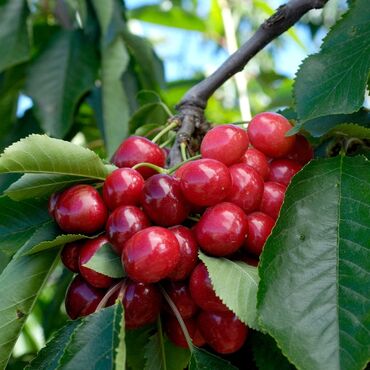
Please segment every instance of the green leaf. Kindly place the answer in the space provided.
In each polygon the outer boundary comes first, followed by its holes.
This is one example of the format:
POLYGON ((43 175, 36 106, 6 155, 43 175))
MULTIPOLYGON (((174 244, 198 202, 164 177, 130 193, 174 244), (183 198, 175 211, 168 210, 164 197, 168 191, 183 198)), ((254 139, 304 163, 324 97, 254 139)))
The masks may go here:
POLYGON ((259 270, 261 279, 258 294, 259 323, 275 339, 285 355, 300 369, 324 370, 331 369, 352 370, 363 369, 370 356, 370 300, 369 296, 370 276, 370 163, 363 157, 336 157, 330 159, 313 161, 306 166, 294 178, 289 188, 277 223, 265 246, 261 259, 259 270))
POLYGON ((85 36, 82 31, 64 31, 59 32, 33 63, 30 68, 26 85, 26 93, 34 100, 37 115, 42 127, 47 134, 60 138, 64 137, 71 127, 73 122, 74 112, 79 101, 86 92, 93 87, 97 73, 98 63, 98 59, 94 44, 85 36))
POLYGON ((141 328, 135 329, 131 329, 126 332, 126 337, 125 337, 127 352, 127 363, 128 367, 132 370, 140 370, 144 369, 146 360, 145 355, 145 346, 149 340, 150 336, 153 331, 153 326, 149 325, 141 328))
POLYGON ((259 279, 257 268, 249 265, 242 261, 235 261, 224 258, 220 258, 210 257, 199 251, 199 257, 204 263, 209 273, 210 278, 216 294, 223 302, 227 307, 237 315, 239 319, 252 328, 257 328, 257 314, 256 310, 257 298, 257 291, 259 279))
POLYGON ((30 58, 30 49, 28 29, 27 22, 27 18, 29 14, 28 6, 26 0, 7 0, 0 4, 0 22, 1 26, 0 31, 0 71, 1 71, 13 65, 18 64, 30 58))
POLYGON ((337 135, 362 139, 366 139, 370 138, 370 124, 369 127, 365 127, 360 125, 352 124, 342 124, 335 127, 335 128, 328 132, 327 136, 339 136, 337 135))
POLYGON ((112 20, 114 9, 114 1, 110 0, 103 2, 99 0, 92 0, 92 3, 98 18, 101 30, 101 34, 104 35, 108 32, 108 28, 112 20))
POLYGON ((146 104, 141 107, 131 116, 129 124, 130 128, 130 132, 134 132, 140 127, 146 124, 155 124, 159 126, 165 124, 169 117, 169 115, 163 103, 162 102, 150 103, 146 104))
POLYGON ((206 351, 202 349, 195 348, 192 352, 189 366, 189 370, 237 370, 237 368, 232 365, 227 361, 206 351))
POLYGON ((1 330, 0 347, 0 369, 4 369, 8 361, 15 343, 30 312, 31 312, 35 302, 41 290, 48 278, 57 260, 58 251, 50 251, 39 255, 31 256, 25 256, 18 258, 14 258, 7 266, 0 276, 0 326, 1 330))
POLYGON ((91 182, 91 180, 84 177, 79 177, 67 175, 41 174, 25 174, 10 186, 3 192, 10 198, 17 201, 32 198, 39 198, 49 196, 53 193, 76 184, 91 182))
POLYGON ((168 10, 164 10, 161 6, 157 5, 145 5, 132 9, 129 13, 129 17, 156 24, 159 24, 165 26, 179 28, 183 29, 196 31, 205 32, 206 28, 205 23, 201 18, 194 14, 185 10, 178 6, 173 6, 168 10))
POLYGON ((93 151, 62 140, 51 138, 45 135, 31 135, 26 138, 19 141, 8 147, 0 157, 0 173, 17 172, 42 173, 49 173, 69 175, 104 180, 108 173, 108 169, 97 155, 93 151))
POLYGON ((125 370, 124 317, 123 308, 122 304, 117 304, 79 320, 68 322, 66 326, 59 330, 45 348, 41 350, 36 358, 27 369, 37 369, 54 370, 61 369, 65 370, 88 369, 94 370, 106 369, 125 370))
POLYGON ((32 235, 38 228, 50 220, 50 217, 47 210, 47 202, 44 200, 29 200, 20 202, 16 202, 6 197, 0 197, 0 251, 11 257, 32 235))
POLYGON ((112 244, 106 243, 98 250, 88 262, 82 265, 93 270, 100 273, 113 278, 121 278, 125 276, 122 265, 121 259, 119 255, 112 250, 112 244))
POLYGON ((307 58, 303 63, 297 75, 294 90, 297 112, 301 121, 305 121, 322 116, 333 114, 350 113, 357 111, 363 103, 366 85, 370 67, 370 50, 369 35, 370 23, 368 0, 357 0, 339 22, 332 28, 322 45, 320 52, 307 58))
POLYGON ((259 370, 292 370, 296 369, 281 352, 282 351, 278 348, 274 339, 267 335, 258 332, 254 332, 251 338, 251 344, 253 353, 253 357, 256 364, 259 370))

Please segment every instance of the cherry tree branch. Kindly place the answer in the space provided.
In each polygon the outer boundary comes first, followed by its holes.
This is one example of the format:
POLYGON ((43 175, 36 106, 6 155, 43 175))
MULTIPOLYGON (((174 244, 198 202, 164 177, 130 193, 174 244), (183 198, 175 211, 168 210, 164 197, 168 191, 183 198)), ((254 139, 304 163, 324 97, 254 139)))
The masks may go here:
POLYGON ((290 0, 287 4, 280 6, 275 13, 262 24, 251 38, 245 43, 233 54, 213 73, 205 79, 191 88, 183 97, 177 107, 182 124, 178 131, 176 141, 169 154, 169 165, 173 166, 181 161, 180 143, 184 142, 189 143, 192 136, 197 127, 204 125, 205 120, 204 113, 208 100, 218 88, 235 74, 243 69, 252 58, 268 44, 291 27, 305 14, 310 10, 322 8, 326 4, 328 0, 290 0))

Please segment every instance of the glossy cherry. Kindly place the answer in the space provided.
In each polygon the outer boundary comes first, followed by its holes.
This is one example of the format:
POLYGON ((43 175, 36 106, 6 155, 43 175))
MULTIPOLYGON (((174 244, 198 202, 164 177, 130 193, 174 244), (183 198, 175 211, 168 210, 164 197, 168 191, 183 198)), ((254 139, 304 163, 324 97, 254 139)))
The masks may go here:
POLYGON ((103 289, 99 289, 92 286, 87 283, 80 275, 77 275, 71 283, 67 291, 65 301, 65 305, 66 311, 69 317, 73 320, 79 317, 85 316, 93 313, 104 296, 106 291, 103 289))
POLYGON ((124 269, 129 277, 135 281, 139 282, 148 283, 156 282, 170 275, 174 270, 180 259, 180 249, 179 244, 175 236, 170 230, 157 226, 153 226, 138 232, 127 241, 123 250, 122 257, 122 261, 124 269))
POLYGON ((264 180, 266 180, 269 174, 270 170, 268 160, 265 154, 258 150, 254 148, 250 148, 245 151, 245 152, 241 157, 239 160, 240 163, 244 163, 253 168, 257 171, 264 180))
POLYGON ((277 219, 283 202, 285 197, 286 187, 280 183, 274 182, 266 182, 264 186, 264 190, 260 206, 260 211, 268 215, 274 219, 277 219))
POLYGON ((267 181, 277 182, 287 186, 291 181, 292 177, 299 171, 301 170, 302 166, 301 164, 295 161, 287 159, 280 159, 270 162, 270 173, 267 181))
MULTIPOLYGON (((198 307, 191 296, 188 284, 187 282, 173 282, 168 281, 164 285, 165 290, 177 308, 180 314, 184 319, 192 317, 198 311, 198 307)), ((169 305, 165 306, 167 312, 173 315, 173 312, 169 305)))
POLYGON ((217 126, 208 131, 204 137, 201 144, 200 151, 203 158, 209 158, 217 160, 223 163, 227 166, 237 162, 246 150, 248 148, 249 142, 248 136, 246 131, 240 127, 230 124, 217 126))
POLYGON ((113 210, 119 206, 124 205, 138 205, 140 201, 140 196, 144 186, 144 180, 139 172, 130 168, 119 168, 106 177, 103 187, 103 199, 109 209, 113 210))
POLYGON ((133 206, 121 206, 116 209, 112 212, 108 218, 106 225, 106 229, 107 235, 112 244, 113 247, 117 254, 121 255, 124 245, 133 235, 139 231, 144 229, 150 226, 150 222, 146 215, 142 210, 137 207, 133 206))
POLYGON ((296 137, 295 143, 293 147, 290 152, 286 155, 287 158, 295 161, 304 165, 310 161, 314 157, 314 153, 313 149, 311 145, 308 141, 303 135, 297 134, 296 137))
MULTIPOLYGON (((186 340, 181 327, 175 316, 169 316, 165 322, 165 331, 170 340, 176 345, 184 348, 188 348, 186 340)), ((205 340, 199 330, 197 326, 196 320, 192 318, 187 318, 189 319, 184 319, 184 322, 193 344, 198 347, 205 345, 205 340)))
POLYGON ((245 247, 247 251, 258 257, 261 253, 263 248, 268 237, 271 233, 271 231, 275 224, 275 220, 271 217, 264 213, 260 212, 254 212, 247 216, 248 229, 248 233, 245 242, 245 247))
POLYGON ((98 272, 84 265, 95 255, 100 248, 109 243, 109 239, 105 236, 100 236, 94 239, 88 240, 85 242, 80 251, 79 260, 79 268, 80 272, 83 277, 89 284, 98 288, 107 288, 111 286, 114 281, 114 279, 108 276, 98 272))
POLYGON ((295 142, 295 136, 285 136, 286 134, 292 127, 288 120, 280 114, 268 112, 264 112, 253 117, 248 126, 248 134, 251 144, 257 149, 261 151, 266 155, 273 158, 278 158, 283 157, 288 154, 293 147, 295 142))
POLYGON ((191 230, 184 226, 180 225, 169 228, 173 233, 177 239, 179 244, 180 250, 180 258, 178 263, 173 272, 168 277, 173 281, 178 281, 186 279, 194 269, 198 262, 198 246, 194 234, 191 230))
POLYGON ((229 311, 227 307, 215 293, 207 270, 204 264, 200 263, 193 271, 190 277, 189 286, 191 295, 193 299, 198 306, 204 310, 209 311, 220 312, 224 312, 229 311))
POLYGON ((236 316, 233 312, 226 312, 220 313, 202 311, 198 316, 197 321, 198 327, 206 342, 217 352, 221 354, 229 354, 237 351, 242 347, 247 337, 248 329, 236 316))
POLYGON ((230 193, 226 200, 237 205, 243 209, 245 213, 249 213, 259 208, 262 197, 264 186, 264 182, 262 178, 254 168, 242 163, 233 165, 229 169, 232 180, 232 185, 230 193))
POLYGON ((187 217, 190 211, 190 207, 181 190, 180 180, 165 174, 156 174, 146 180, 144 188, 141 197, 141 203, 145 212, 154 223, 161 226, 172 226, 182 223, 187 217))
POLYGON ((56 221, 62 230, 69 233, 78 233, 91 234, 101 230, 104 226, 108 215, 106 207, 101 197, 94 187, 87 185, 76 185, 64 191, 60 196, 56 204, 54 213, 56 221))
MULTIPOLYGON (((119 167, 132 167, 139 163, 145 162, 154 164, 160 167, 164 167, 166 158, 164 152, 158 145, 143 137, 135 136, 131 136, 123 141, 118 148, 112 158, 112 163, 119 167)), ((158 172, 148 167, 141 167, 137 169, 137 170, 145 179, 158 172)))
POLYGON ((211 206, 216 204, 223 200, 229 193, 231 186, 231 177, 228 168, 222 163, 216 160, 210 159, 200 159, 189 163, 183 172, 181 178, 181 188, 185 196, 188 200, 196 205, 205 206, 211 206))
POLYGON ((66 243, 61 252, 61 258, 62 262, 66 268, 67 267, 70 271, 77 273, 79 272, 79 257, 80 251, 83 245, 83 242, 79 241, 75 241, 77 242, 66 243))
POLYGON ((213 256, 225 256, 233 253, 241 247, 247 234, 247 227, 246 216, 242 209, 233 203, 223 202, 207 209, 195 227, 195 233, 196 239, 202 250, 213 256))

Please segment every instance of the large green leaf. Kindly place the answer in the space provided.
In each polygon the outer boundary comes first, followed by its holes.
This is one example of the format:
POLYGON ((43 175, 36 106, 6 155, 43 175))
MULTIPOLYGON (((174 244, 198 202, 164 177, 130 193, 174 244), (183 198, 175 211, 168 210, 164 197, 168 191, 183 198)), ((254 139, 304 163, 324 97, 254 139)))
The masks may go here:
POLYGON ((36 358, 27 369, 70 370, 82 369, 91 370, 109 369, 116 370, 125 370, 125 364, 124 319, 123 307, 120 303, 115 305, 81 319, 67 323, 67 325, 57 332, 50 342, 41 350, 36 358))
POLYGON ((47 202, 44 200, 31 200, 19 202, 16 202, 6 197, 0 197, 0 251, 10 257, 30 238, 37 229, 49 221, 50 217, 47 210, 47 202))
POLYGON ((48 173, 68 175, 104 180, 109 171, 102 161, 93 151, 62 140, 51 138, 45 135, 31 135, 26 138, 19 141, 8 147, 0 157, 0 173, 15 172, 44 173, 48 173))
POLYGON ((27 256, 13 259, 7 266, 0 276, 0 328, 1 332, 0 343, 0 370, 4 369, 7 363, 13 348, 25 322, 27 317, 31 311, 38 296, 57 260, 58 251, 50 251, 39 255, 27 256))
POLYGON ((357 370, 363 369, 370 357, 370 299, 369 295, 370 277, 370 163, 363 157, 337 157, 329 159, 313 161, 295 176, 286 194, 286 198, 276 225, 264 248, 259 269, 261 279, 258 294, 258 302, 259 322, 277 342, 285 355, 299 368, 305 370, 337 369, 346 370, 357 370))
POLYGON ((204 263, 208 271, 213 286, 216 293, 227 306, 231 310, 239 317, 239 319, 252 328, 257 328, 257 315, 256 311, 258 282, 259 282, 258 272, 257 268, 249 265, 242 261, 229 260, 225 258, 217 258, 207 256, 200 251, 199 256, 204 263))
POLYGON ((194 348, 191 354, 191 357, 189 365, 189 370, 237 370, 237 368, 232 365, 227 361, 208 352, 202 349, 194 348))
POLYGON ((30 57, 30 50, 28 29, 27 22, 27 18, 29 14, 28 6, 26 0, 8 0, 0 3, 0 56, 1 54, 0 63, 0 71, 26 60, 30 57))
POLYGON ((302 65, 297 75, 294 90, 298 115, 301 121, 306 121, 314 118, 331 114, 351 113, 356 111, 362 106, 370 67, 370 45, 369 41, 370 31, 369 5, 368 0, 357 0, 343 17, 332 29, 324 41, 320 52, 307 58, 302 65))
POLYGON ((34 101, 36 110, 36 114, 40 121, 42 127, 47 134, 60 138, 64 137, 69 130, 73 122, 73 115, 78 102, 85 93, 94 86, 98 65, 97 55, 94 44, 85 36, 82 31, 60 31, 52 40, 30 67, 26 84, 26 92, 34 101))

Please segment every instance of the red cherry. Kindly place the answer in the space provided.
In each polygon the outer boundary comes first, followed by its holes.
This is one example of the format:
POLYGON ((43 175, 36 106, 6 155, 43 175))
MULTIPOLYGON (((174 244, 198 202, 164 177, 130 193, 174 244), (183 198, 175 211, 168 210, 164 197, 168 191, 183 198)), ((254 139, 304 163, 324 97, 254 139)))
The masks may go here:
POLYGON ((186 279, 194 269, 198 262, 198 247, 196 242, 195 237, 192 231, 184 226, 180 225, 169 228, 173 233, 177 239, 180 249, 180 259, 177 265, 174 270, 168 277, 173 281, 177 281, 186 279))
POLYGON ((304 165, 314 158, 314 153, 313 149, 308 141, 303 135, 297 134, 296 137, 295 143, 293 147, 286 157, 289 159, 296 161, 304 165))
POLYGON ((214 313, 216 312, 206 312, 204 311, 199 314, 197 321, 198 327, 207 343, 217 352, 221 354, 229 354, 237 351, 242 347, 247 337, 248 329, 232 312, 214 313))
MULTIPOLYGON (((186 340, 181 327, 176 318, 171 316, 166 319, 165 324, 165 331, 170 340, 176 345, 184 348, 188 348, 186 340)), ((195 319, 189 318, 184 320, 185 325, 194 345, 200 347, 204 345, 205 341, 197 326, 195 319)))
POLYGON ((111 173, 106 179, 103 186, 103 198, 108 207, 112 210, 122 205, 138 205, 140 200, 140 196, 144 186, 144 180, 139 172, 130 168, 119 168, 111 173))
POLYGON ((104 227, 107 217, 107 210, 102 199, 96 189, 89 185, 76 185, 64 191, 60 196, 54 211, 56 221, 62 230, 69 233, 80 233, 91 234, 100 230, 104 227))
POLYGON ((86 241, 80 251, 79 265, 79 269, 81 274, 86 281, 93 286, 99 288, 107 288, 113 284, 114 279, 108 276, 101 273, 95 271, 88 267, 84 266, 95 254, 102 246, 110 242, 106 236, 100 236, 96 238, 86 241))
POLYGON ((262 198, 264 183, 262 178, 255 169, 245 164, 242 163, 233 165, 229 169, 232 180, 232 185, 230 193, 226 200, 237 205, 243 209, 245 213, 248 213, 258 209, 262 198))
POLYGON ((59 192, 55 192, 57 193, 53 193, 49 198, 48 203, 48 212, 51 217, 55 218, 54 211, 55 213, 55 208, 58 200, 59 200, 61 193, 59 192))
MULTIPOLYGON (((180 314, 184 319, 192 317, 197 312, 198 308, 191 296, 189 288, 187 282, 166 282, 165 289, 167 293, 177 308, 180 314)), ((165 306, 167 312, 174 314, 172 310, 169 305, 165 306)))
POLYGON ((196 205, 205 206, 215 205, 221 201, 228 195, 231 185, 231 177, 228 168, 221 162, 211 159, 200 159, 189 163, 183 172, 181 178, 181 188, 185 196, 188 200, 196 205))
POLYGON ((253 168, 257 171, 264 180, 266 180, 269 174, 270 170, 268 160, 264 153, 254 148, 250 148, 246 150, 246 151, 239 160, 240 163, 244 163, 253 168))
POLYGON ((261 211, 276 220, 277 219, 283 202, 285 197, 286 187, 280 183, 274 182, 266 182, 265 185, 260 207, 260 211, 261 211))
POLYGON ((207 209, 195 227, 195 236, 202 250, 213 256, 224 256, 233 253, 241 247, 246 236, 247 230, 247 224, 245 214, 242 209, 234 204, 226 202, 224 202, 207 209))
POLYGON ((152 221, 161 226, 172 226, 182 223, 187 217, 190 211, 190 207, 183 194, 182 194, 180 182, 178 179, 164 174, 157 174, 149 178, 145 183, 141 198, 141 203, 146 213, 152 221))
POLYGON ((266 155, 273 158, 285 157, 293 147, 295 140, 295 136, 286 137, 285 135, 292 127, 288 120, 280 114, 268 112, 256 114, 250 122, 248 128, 248 134, 251 144, 266 155))
POLYGON ((138 282, 149 283, 156 282, 170 275, 174 270, 180 258, 180 251, 179 244, 174 234, 170 231, 161 227, 153 226, 140 231, 134 235, 126 242, 122 255, 122 262, 127 275, 132 279, 138 282))
MULTIPOLYGON (((158 145, 143 137, 135 136, 131 136, 123 141, 118 148, 112 158, 112 163, 119 167, 132 167, 137 164, 144 162, 151 163, 160 167, 164 167, 166 158, 164 152, 158 145)), ((137 170, 145 179, 158 172, 148 167, 141 167, 137 169, 137 170)))
POLYGON ((65 302, 66 311, 69 317, 73 320, 79 317, 85 316, 90 314, 94 312, 105 294, 105 290, 96 288, 88 284, 80 275, 77 275, 71 283, 67 291, 65 302))
POLYGON ((106 228, 107 235, 112 244, 113 248, 117 254, 121 255, 124 245, 133 235, 139 231, 144 229, 150 226, 150 222, 144 212, 140 209, 134 206, 121 206, 114 210, 108 218, 106 228))
POLYGON ((248 136, 245 130, 237 126, 230 124, 217 126, 208 131, 204 137, 201 144, 200 151, 203 158, 209 158, 217 160, 228 166, 237 162, 246 150, 248 148, 249 142, 248 136))
POLYGON ((174 177, 180 180, 182 176, 182 175, 185 170, 192 162, 190 161, 191 162, 186 162, 179 167, 173 174, 173 178, 174 177))
POLYGON ((215 293, 207 270, 204 264, 200 263, 194 270, 190 277, 189 286, 192 297, 196 304, 204 310, 208 311, 223 312, 230 311, 227 307, 215 293))
POLYGON ((266 214, 261 212, 255 212, 247 215, 248 229, 248 233, 247 237, 245 241, 245 247, 247 251, 257 256, 259 256, 261 253, 265 243, 268 237, 271 233, 271 231, 275 224, 275 220, 266 214))
POLYGON ((292 177, 301 170, 302 166, 301 164, 292 160, 286 159, 278 159, 280 160, 275 160, 270 163, 270 172, 269 176, 268 181, 277 182, 287 186, 291 181, 292 177))
POLYGON ((61 254, 61 258, 62 262, 66 268, 67 267, 70 271, 77 273, 79 272, 79 257, 80 251, 83 245, 83 242, 79 241, 76 242, 66 243, 62 250, 61 254))
MULTIPOLYGON (((126 279, 126 290, 122 301, 125 313, 125 327, 128 329, 134 329, 145 325, 154 322, 157 318, 160 312, 161 304, 161 295, 156 285, 139 283, 126 279)), ((119 294, 118 290, 108 301, 107 306, 114 304, 119 294)))

